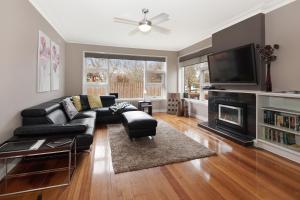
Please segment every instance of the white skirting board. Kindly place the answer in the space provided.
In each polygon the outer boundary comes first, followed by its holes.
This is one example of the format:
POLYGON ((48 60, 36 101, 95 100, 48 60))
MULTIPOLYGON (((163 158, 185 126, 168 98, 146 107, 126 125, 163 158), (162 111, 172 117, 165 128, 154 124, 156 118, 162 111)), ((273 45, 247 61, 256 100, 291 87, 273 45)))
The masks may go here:
POLYGON ((266 143, 260 142, 261 141, 257 141, 254 143, 256 147, 263 149, 275 154, 283 157, 298 163, 300 163, 300 157, 299 153, 294 152, 287 150, 289 149, 280 148, 279 146, 266 143))

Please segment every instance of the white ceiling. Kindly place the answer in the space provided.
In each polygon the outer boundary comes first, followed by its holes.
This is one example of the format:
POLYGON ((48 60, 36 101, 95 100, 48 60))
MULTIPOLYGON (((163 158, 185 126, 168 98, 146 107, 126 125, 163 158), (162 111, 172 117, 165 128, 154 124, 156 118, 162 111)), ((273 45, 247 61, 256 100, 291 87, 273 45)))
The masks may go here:
POLYGON ((209 37, 215 32, 244 19, 261 12, 267 12, 291 2, 293 0, 191 0, 29 0, 49 22, 61 35, 68 42, 105 45, 123 47, 128 47, 150 49, 177 51, 209 37), (171 30, 170 34, 166 35, 153 31, 146 34, 139 33, 134 35, 127 34, 136 27, 131 25, 121 24, 113 22, 114 17, 126 18, 138 21, 142 19, 141 8, 147 8, 150 10, 149 17, 154 16, 162 12, 169 14, 170 20, 159 25, 171 30))

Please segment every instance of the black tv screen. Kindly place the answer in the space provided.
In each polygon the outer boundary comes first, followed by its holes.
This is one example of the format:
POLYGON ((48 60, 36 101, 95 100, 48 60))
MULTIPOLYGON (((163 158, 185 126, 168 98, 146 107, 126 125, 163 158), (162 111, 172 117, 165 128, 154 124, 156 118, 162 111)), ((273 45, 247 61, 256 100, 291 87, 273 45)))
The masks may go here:
POLYGON ((210 81, 213 84, 257 84, 256 66, 255 51, 254 44, 247 45, 225 51, 212 54, 208 56, 209 69, 210 81))

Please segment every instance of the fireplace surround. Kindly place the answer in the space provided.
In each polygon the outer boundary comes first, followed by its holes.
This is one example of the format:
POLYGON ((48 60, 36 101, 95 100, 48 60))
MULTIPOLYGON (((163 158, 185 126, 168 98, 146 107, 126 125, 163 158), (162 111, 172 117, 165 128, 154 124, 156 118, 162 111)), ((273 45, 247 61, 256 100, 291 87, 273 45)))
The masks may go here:
POLYGON ((253 140, 256 135, 256 95, 249 93, 235 93, 224 91, 209 91, 208 108, 208 122, 200 123, 199 126, 213 131, 216 133, 231 139, 241 144, 249 146, 253 144, 253 140))

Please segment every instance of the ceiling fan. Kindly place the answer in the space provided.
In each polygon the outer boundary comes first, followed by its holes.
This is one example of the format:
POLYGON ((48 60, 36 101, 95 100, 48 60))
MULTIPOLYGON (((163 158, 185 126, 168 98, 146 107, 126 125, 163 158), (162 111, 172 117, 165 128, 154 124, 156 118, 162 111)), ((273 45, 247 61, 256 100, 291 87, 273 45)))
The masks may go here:
POLYGON ((126 19, 115 17, 114 18, 114 22, 132 25, 137 26, 137 28, 133 30, 129 33, 131 35, 136 33, 140 31, 144 33, 146 33, 152 30, 152 29, 161 33, 166 34, 170 33, 170 30, 166 28, 157 25, 161 23, 169 20, 169 15, 165 13, 162 13, 149 19, 147 17, 148 12, 149 14, 149 10, 145 8, 143 10, 142 8, 142 12, 144 16, 144 17, 141 21, 137 21, 126 19))

